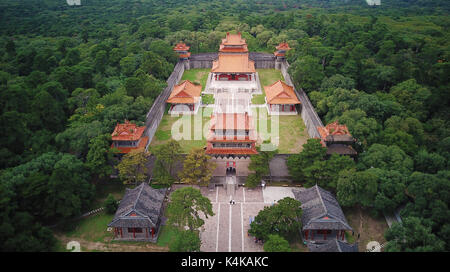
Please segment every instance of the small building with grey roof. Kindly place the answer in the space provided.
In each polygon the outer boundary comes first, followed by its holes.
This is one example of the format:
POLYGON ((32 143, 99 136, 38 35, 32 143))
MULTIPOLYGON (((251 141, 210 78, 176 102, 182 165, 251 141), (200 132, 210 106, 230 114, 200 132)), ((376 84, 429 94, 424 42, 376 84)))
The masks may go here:
POLYGON ((331 240, 335 239, 345 241, 345 231, 351 231, 352 229, 349 225, 341 208, 338 202, 332 193, 323 189, 317 185, 304 190, 293 190, 295 198, 302 203, 302 233, 303 239, 307 242, 317 242, 331 240))
POLYGON ((343 241, 337 239, 333 239, 322 243, 313 243, 309 242, 308 241, 307 246, 310 252, 358 252, 358 245, 357 243, 351 244, 349 244, 343 241))
POLYGON ((114 228, 115 240, 138 241, 147 241, 156 242, 162 218, 163 203, 166 195, 167 189, 154 189, 146 183, 142 183, 134 189, 126 189, 125 195, 121 201, 113 219, 107 226, 114 228))

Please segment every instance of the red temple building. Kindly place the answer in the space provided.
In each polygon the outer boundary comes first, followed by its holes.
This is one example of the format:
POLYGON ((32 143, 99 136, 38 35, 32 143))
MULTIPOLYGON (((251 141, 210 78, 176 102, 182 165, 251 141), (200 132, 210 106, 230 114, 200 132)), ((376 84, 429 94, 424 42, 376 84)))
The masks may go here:
POLYGON ((226 38, 222 40, 222 44, 220 45, 218 59, 213 62, 212 72, 214 80, 223 81, 250 81, 255 79, 255 73, 256 73, 254 60, 249 60, 248 48, 245 39, 242 39, 241 34, 233 34, 227 33, 226 38))
POLYGON ((219 51, 220 53, 231 54, 248 54, 248 50, 246 42, 246 40, 241 38, 241 33, 235 34, 230 34, 228 31, 226 38, 222 39, 222 42, 220 46, 219 51))
POLYGON ((166 102, 171 104, 169 111, 169 114, 195 114, 198 110, 200 106, 202 86, 198 84, 193 83, 188 80, 186 80, 181 83, 177 85, 175 85, 169 97, 166 102))
POLYGON ((337 120, 336 122, 331 123, 324 127, 317 127, 319 133, 321 137, 321 142, 324 147, 327 147, 327 154, 330 155, 336 153, 341 155, 345 155, 356 156, 357 152, 353 149, 352 144, 356 141, 350 133, 346 125, 340 125, 337 120))
POLYGON ((189 58, 191 54, 192 53, 188 52, 190 48, 190 47, 185 44, 180 42, 175 46, 173 50, 177 52, 179 57, 181 60, 185 60, 189 58))
POLYGON ((289 43, 283 42, 276 47, 276 52, 275 50, 274 54, 277 58, 277 60, 280 59, 284 59, 285 57, 286 52, 291 49, 288 44, 289 43))
POLYGON ((217 113, 211 116, 210 131, 207 140, 206 154, 216 157, 227 158, 232 157, 236 157, 240 158, 255 154, 258 154, 256 147, 256 137, 253 120, 247 113, 217 113))
POLYGON ((269 86, 264 86, 264 90, 266 95, 266 104, 269 115, 293 115, 297 114, 296 105, 301 104, 296 95, 293 87, 280 80, 269 86))
POLYGON ((150 137, 144 136, 145 126, 139 127, 135 124, 133 124, 126 120, 124 124, 117 124, 113 133, 111 134, 113 143, 112 142, 111 148, 115 148, 118 149, 120 154, 124 154, 128 153, 132 150, 145 149, 150 137))

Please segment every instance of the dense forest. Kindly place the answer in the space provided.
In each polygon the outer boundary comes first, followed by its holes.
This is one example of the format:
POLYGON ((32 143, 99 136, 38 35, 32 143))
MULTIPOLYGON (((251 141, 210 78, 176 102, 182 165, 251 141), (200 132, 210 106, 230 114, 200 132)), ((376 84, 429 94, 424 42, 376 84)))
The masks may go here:
POLYGON ((344 206, 356 205, 381 212, 405 205, 401 213, 405 223, 386 232, 390 251, 448 251, 450 247, 450 173, 449 169, 450 153, 449 86, 450 70, 449 3, 445 0, 382 0, 382 6, 369 6, 363 1, 325 0, 285 1, 177 0, 110 0, 81 0, 81 6, 70 6, 63 0, 3 0, 0 4, 0 143, 0 251, 52 251, 56 243, 51 230, 46 226, 65 221, 86 211, 94 197, 96 183, 107 178, 111 172, 110 134, 116 123, 128 119, 141 125, 154 100, 163 89, 177 59, 171 48, 176 42, 183 41, 190 45, 192 53, 216 51, 226 31, 240 31, 247 41, 250 51, 273 52, 278 42, 287 41, 294 50, 288 51, 289 71, 296 85, 306 90, 324 124, 336 120, 346 124, 358 143, 359 159, 350 163, 334 158, 324 162, 322 154, 313 153, 293 156, 296 165, 305 167, 293 174, 300 180, 309 178, 337 193, 344 206), (329 169, 329 177, 317 176, 315 169, 329 169))

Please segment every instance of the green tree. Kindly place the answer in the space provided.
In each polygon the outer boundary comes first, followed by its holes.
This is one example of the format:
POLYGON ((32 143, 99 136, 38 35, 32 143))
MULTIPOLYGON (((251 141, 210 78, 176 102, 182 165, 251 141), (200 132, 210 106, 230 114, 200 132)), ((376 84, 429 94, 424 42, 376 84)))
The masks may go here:
POLYGON ((441 170, 444 170, 446 166, 446 161, 444 157, 436 153, 429 153, 425 150, 420 150, 414 158, 414 168, 416 171, 434 174, 441 170))
POLYGON ((323 67, 319 63, 319 59, 312 56, 308 55, 300 58, 291 65, 289 69, 291 75, 295 85, 304 89, 308 92, 318 90, 322 81, 324 77, 323 67))
POLYGON ((337 199, 342 206, 352 207, 351 206, 359 205, 365 207, 372 207, 378 190, 377 176, 369 171, 356 172, 355 170, 349 170, 340 172, 339 178, 337 184, 337 199))
POLYGON ((120 68, 122 73, 126 76, 131 76, 135 71, 137 67, 137 62, 136 57, 132 54, 129 55, 125 57, 120 60, 120 68))
POLYGON ((377 176, 378 187, 378 191, 375 198, 374 204, 374 208, 378 211, 383 212, 385 211, 392 212, 407 200, 405 192, 406 192, 406 181, 407 177, 403 174, 398 171, 392 170, 384 170, 377 168, 372 168, 367 171, 377 176))
POLYGON ((367 169, 375 167, 387 170, 395 170, 399 171, 404 174, 410 173, 413 169, 413 161, 405 152, 395 145, 388 146, 379 144, 373 144, 368 150, 360 156, 360 160, 361 166, 367 169))
POLYGON ((385 232, 385 237, 388 243, 385 249, 388 252, 436 252, 444 250, 444 242, 431 233, 431 227, 423 223, 421 219, 416 217, 407 217, 402 220, 402 224, 398 223, 394 223, 392 227, 385 232))
POLYGON ((320 89, 321 92, 324 92, 338 88, 340 88, 350 90, 354 89, 356 84, 355 83, 353 79, 339 74, 336 74, 328 78, 324 78, 321 84, 320 89))
POLYGON ((10 55, 14 56, 16 53, 16 47, 14 41, 12 39, 8 39, 8 40, 5 45, 6 52, 10 55))
POLYGON ((300 230, 302 225, 301 220, 302 211, 300 202, 290 197, 285 197, 272 206, 267 206, 259 212, 255 219, 250 225, 249 234, 267 241, 270 234, 277 234, 286 239, 288 239, 300 230))
POLYGON ((104 177, 112 173, 112 168, 109 163, 112 158, 112 154, 110 146, 111 138, 111 134, 102 134, 90 140, 89 147, 89 151, 86 158, 86 165, 91 171, 91 173, 94 173, 100 177, 104 177))
POLYGON ((110 214, 114 214, 116 211, 118 207, 118 204, 116 200, 112 194, 108 194, 108 195, 104 203, 104 206, 106 213, 110 214))
POLYGON ((262 177, 268 175, 270 175, 270 171, 269 164, 271 160, 277 152, 277 150, 273 151, 265 151, 258 147, 258 154, 256 155, 252 155, 250 158, 251 160, 249 165, 248 168, 250 171, 254 171, 258 176, 262 177))
POLYGON ((119 164, 114 167, 119 170, 119 178, 126 184, 134 184, 136 185, 141 182, 145 182, 147 178, 146 170, 147 170, 146 164, 148 160, 149 154, 143 149, 136 149, 138 150, 133 150, 127 154, 123 156, 119 164))
POLYGON ((171 195, 167 209, 168 224, 182 230, 187 226, 191 232, 198 229, 204 225, 204 221, 200 216, 200 212, 207 218, 210 216, 214 216, 212 209, 212 205, 209 199, 201 194, 200 190, 190 187, 186 187, 175 190, 171 195))
MULTIPOLYGON (((157 158, 157 165, 163 167, 165 171, 158 173, 167 173, 171 179, 174 179, 174 175, 173 170, 175 164, 180 161, 182 157, 181 155, 182 149, 178 141, 171 139, 165 144, 160 145, 156 146, 151 149, 152 154, 157 158)), ((153 177, 158 180, 158 175, 153 177)))
POLYGON ((101 50, 97 52, 95 58, 95 67, 97 70, 98 71, 102 73, 104 72, 108 64, 108 54, 105 50, 101 50))
POLYGON ((252 173, 248 175, 246 180, 245 185, 248 188, 254 188, 261 184, 262 177, 257 174, 253 173, 252 173))
POLYGON ((297 181, 301 181, 305 180, 305 174, 304 169, 312 164, 316 161, 320 161, 324 159, 326 154, 326 148, 321 145, 320 139, 308 139, 306 143, 303 146, 303 150, 298 154, 294 154, 289 157, 287 161, 288 170, 293 179, 297 181))
POLYGON ((80 215, 82 211, 87 209, 94 196, 94 186, 88 182, 88 175, 83 162, 72 155, 65 154, 54 166, 54 169, 50 177, 48 185, 48 195, 46 200, 47 206, 46 214, 50 217, 68 218, 74 216, 80 215))
POLYGON ((135 77, 130 77, 125 80, 125 87, 127 94, 127 95, 131 96, 135 98, 143 95, 144 88, 144 84, 143 83, 139 78, 135 77))
POLYGON ((178 230, 177 233, 174 238, 169 244, 169 251, 172 252, 200 252, 201 242, 198 231, 184 230, 182 231, 178 230))
POLYGON ((264 242, 264 247, 263 247, 265 252, 288 252, 292 251, 287 240, 280 236, 275 234, 275 235, 272 234, 268 236, 268 240, 264 242))
POLYGON ((427 100, 431 96, 431 92, 425 87, 417 83, 415 79, 411 79, 400 83, 392 87, 390 92, 400 104, 402 104, 408 111, 407 116, 416 118, 420 120, 425 120, 428 113, 426 105, 427 100))
POLYGON ((186 157, 183 164, 183 169, 179 176, 182 182, 192 184, 207 185, 210 181, 214 170, 216 166, 214 162, 210 161, 211 157, 206 154, 204 148, 193 148, 189 154, 186 157))

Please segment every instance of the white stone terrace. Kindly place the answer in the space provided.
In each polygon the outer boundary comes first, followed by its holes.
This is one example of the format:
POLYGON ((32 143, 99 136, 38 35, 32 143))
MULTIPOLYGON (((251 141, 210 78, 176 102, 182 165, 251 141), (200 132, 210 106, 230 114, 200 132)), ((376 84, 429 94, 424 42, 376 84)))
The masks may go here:
POLYGON ((258 73, 254 74, 257 76, 251 78, 253 79, 249 81, 225 81, 215 80, 213 74, 209 73, 204 93, 215 94, 225 92, 241 93, 260 94, 262 93, 259 82, 259 78, 258 73))

